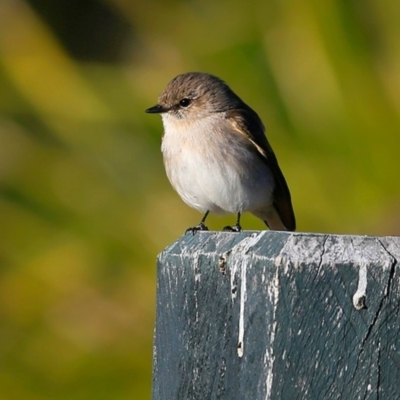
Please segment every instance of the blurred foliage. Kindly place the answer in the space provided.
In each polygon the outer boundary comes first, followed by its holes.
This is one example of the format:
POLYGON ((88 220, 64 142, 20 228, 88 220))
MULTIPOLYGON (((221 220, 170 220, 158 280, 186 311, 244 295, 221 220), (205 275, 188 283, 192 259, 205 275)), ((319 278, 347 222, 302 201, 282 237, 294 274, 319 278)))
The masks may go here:
MULTIPOLYGON (((221 77, 261 115, 292 192, 299 230, 344 233, 391 235, 399 234, 400 212, 399 156, 400 132, 400 3, 391 1, 305 1, 175 0, 136 2, 125 0, 1 0, 0 5, 0 276, 0 399, 146 399, 150 397, 152 338, 155 309, 155 255, 202 217, 187 207, 171 189, 165 177, 159 149, 162 131, 161 119, 144 114, 144 109, 155 104, 158 95, 173 76, 190 70, 207 71, 221 77)), ((232 217, 210 217, 209 225, 216 230, 233 221, 232 217)), ((247 229, 263 229, 263 223, 247 215, 242 222, 247 229)))

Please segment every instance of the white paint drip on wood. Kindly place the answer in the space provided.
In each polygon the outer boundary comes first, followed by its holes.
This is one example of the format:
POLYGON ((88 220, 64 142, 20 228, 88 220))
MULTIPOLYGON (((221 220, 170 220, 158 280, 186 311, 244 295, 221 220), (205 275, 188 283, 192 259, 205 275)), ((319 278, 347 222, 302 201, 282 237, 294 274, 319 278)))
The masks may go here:
POLYGON ((247 297, 247 272, 248 258, 247 254, 259 241, 265 235, 266 231, 262 231, 261 233, 255 233, 241 241, 240 243, 233 248, 230 255, 234 260, 238 260, 232 265, 231 270, 230 283, 231 281, 231 298, 233 303, 237 296, 237 292, 238 288, 236 286, 235 281, 240 270, 240 302, 239 325, 239 329, 237 351, 238 357, 243 357, 244 351, 245 325, 245 305, 247 297), (242 256, 239 257, 234 255, 236 253, 242 256))
POLYGON ((275 305, 273 307, 272 324, 270 338, 270 343, 266 350, 265 354, 264 359, 265 370, 267 371, 266 378, 266 400, 271 399, 272 386, 273 382, 273 366, 275 359, 275 355, 273 351, 276 332, 277 327, 276 312, 276 305, 279 299, 279 265, 277 265, 274 278, 271 287, 270 285, 271 291, 269 292, 271 304, 275 305))
POLYGON ((241 278, 240 299, 240 303, 239 326, 239 330, 238 341, 237 352, 239 357, 242 357, 244 352, 244 312, 245 302, 247 297, 246 286, 246 276, 247 268, 246 263, 242 263, 241 274, 241 278))
POLYGON ((367 286, 367 267, 365 262, 361 262, 360 264, 359 273, 359 277, 358 286, 357 290, 353 296, 353 304, 356 309, 361 309, 365 307, 366 292, 367 286))

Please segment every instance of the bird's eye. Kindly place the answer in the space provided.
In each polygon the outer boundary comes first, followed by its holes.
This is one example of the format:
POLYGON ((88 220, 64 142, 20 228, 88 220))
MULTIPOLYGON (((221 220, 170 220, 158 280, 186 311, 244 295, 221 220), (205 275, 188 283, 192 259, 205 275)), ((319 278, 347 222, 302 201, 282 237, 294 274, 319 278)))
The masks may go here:
POLYGON ((184 99, 180 100, 179 105, 182 107, 188 107, 191 103, 191 99, 187 98, 182 98, 184 99))

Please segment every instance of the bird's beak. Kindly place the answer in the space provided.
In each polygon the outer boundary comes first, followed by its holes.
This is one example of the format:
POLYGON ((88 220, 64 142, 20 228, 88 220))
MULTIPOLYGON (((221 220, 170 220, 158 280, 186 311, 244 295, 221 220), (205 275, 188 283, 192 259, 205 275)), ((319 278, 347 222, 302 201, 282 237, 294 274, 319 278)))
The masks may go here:
POLYGON ((161 114, 169 111, 169 109, 160 105, 156 105, 154 106, 149 108, 145 110, 146 113, 150 113, 161 114))

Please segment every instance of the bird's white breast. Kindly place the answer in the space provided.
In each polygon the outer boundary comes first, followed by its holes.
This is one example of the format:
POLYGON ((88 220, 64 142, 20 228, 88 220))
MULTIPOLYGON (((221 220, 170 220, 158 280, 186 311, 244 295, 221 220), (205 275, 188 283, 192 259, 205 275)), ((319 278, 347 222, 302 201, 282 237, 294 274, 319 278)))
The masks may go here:
POLYGON ((273 177, 265 162, 256 154, 252 145, 244 136, 232 130, 229 124, 221 114, 213 114, 209 117, 198 119, 185 118, 179 119, 169 114, 163 114, 164 134, 162 144, 162 149, 167 175, 172 185, 186 203, 202 212, 210 211, 216 213, 235 213, 262 209, 270 206, 273 187, 273 177))

